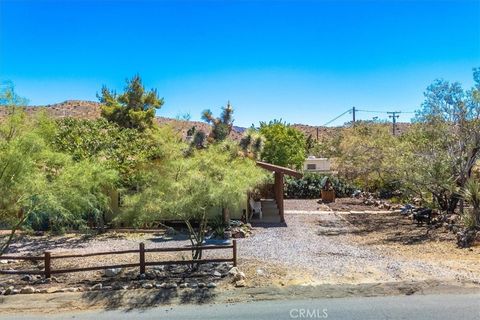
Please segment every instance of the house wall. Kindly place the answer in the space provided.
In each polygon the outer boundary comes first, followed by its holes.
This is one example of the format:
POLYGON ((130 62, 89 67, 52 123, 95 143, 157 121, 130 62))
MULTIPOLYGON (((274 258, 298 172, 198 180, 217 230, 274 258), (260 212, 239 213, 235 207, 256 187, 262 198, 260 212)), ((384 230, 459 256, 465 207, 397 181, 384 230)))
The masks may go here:
POLYGON ((330 159, 326 158, 307 158, 304 163, 304 171, 313 172, 329 172, 331 168, 331 166, 330 159), (309 169, 309 165, 315 165, 315 169, 309 169))

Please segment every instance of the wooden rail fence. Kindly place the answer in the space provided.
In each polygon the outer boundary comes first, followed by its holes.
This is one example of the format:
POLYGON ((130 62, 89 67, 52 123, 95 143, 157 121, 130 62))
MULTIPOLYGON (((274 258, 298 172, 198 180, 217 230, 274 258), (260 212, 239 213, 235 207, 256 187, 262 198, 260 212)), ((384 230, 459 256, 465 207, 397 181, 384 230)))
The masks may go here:
POLYGON ((97 252, 81 254, 53 254, 49 251, 45 251, 43 256, 31 257, 33 256, 0 256, 0 259, 5 260, 44 261, 44 270, 0 270, 0 274, 36 274, 43 275, 47 278, 50 278, 52 274, 58 274, 75 272, 90 271, 117 268, 139 267, 140 274, 144 274, 147 266, 166 265, 176 264, 178 265, 201 264, 209 263, 232 262, 235 267, 237 264, 237 245, 236 240, 232 240, 232 244, 228 245, 210 245, 198 247, 178 247, 156 248, 146 249, 144 243, 139 243, 139 249, 116 251, 97 252), (74 258, 79 258, 95 256, 128 254, 139 253, 139 263, 122 264, 102 266, 98 266, 67 269, 52 269, 52 260, 74 258), (203 251, 225 249, 232 249, 232 258, 205 259, 193 260, 179 260, 157 261, 146 261, 145 253, 176 252, 199 250, 203 251))

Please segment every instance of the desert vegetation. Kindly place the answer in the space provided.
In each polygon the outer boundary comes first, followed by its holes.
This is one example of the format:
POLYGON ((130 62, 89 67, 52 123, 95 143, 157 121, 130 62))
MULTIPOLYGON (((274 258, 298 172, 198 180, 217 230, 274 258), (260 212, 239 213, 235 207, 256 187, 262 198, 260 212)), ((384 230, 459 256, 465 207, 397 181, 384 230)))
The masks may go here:
MULTIPOLYGON (((256 167, 255 159, 283 166, 299 169, 308 153, 333 159, 335 175, 329 177, 338 196, 350 196, 357 191, 366 191, 399 203, 415 201, 442 214, 460 212, 465 230, 474 234, 480 224, 479 205, 479 180, 476 166, 480 152, 480 69, 474 69, 475 86, 466 91, 457 83, 438 80, 426 89, 424 101, 408 129, 400 135, 392 135, 387 123, 371 122, 350 123, 318 142, 284 121, 274 120, 246 130, 238 141, 231 139, 234 109, 230 103, 221 109, 217 118, 211 110, 203 111, 202 118, 213 127, 209 134, 194 127, 187 131, 191 139, 186 141, 169 125, 158 126, 154 121, 155 113, 164 103, 155 90, 146 91, 139 75, 127 81, 124 92, 120 94, 103 86, 99 99, 102 104, 102 117, 94 120, 83 120, 70 118, 54 119, 42 114, 29 118, 19 107, 28 101, 15 93, 11 84, 2 93, 1 102, 9 109, 9 116, 0 123, 0 188, 2 192, 0 211, 2 226, 11 229, 10 236, 5 239, 1 252, 5 252, 18 229, 60 232, 73 229, 82 230, 103 228, 111 207, 111 192, 121 192, 122 211, 113 218, 113 223, 136 227, 156 225, 167 219, 182 220, 188 228, 193 246, 204 242, 207 225, 228 220, 230 213, 241 210, 246 193, 269 179, 265 171, 256 167)), ((287 198, 316 198, 325 177, 317 174, 308 174, 302 180, 286 179, 287 198)))

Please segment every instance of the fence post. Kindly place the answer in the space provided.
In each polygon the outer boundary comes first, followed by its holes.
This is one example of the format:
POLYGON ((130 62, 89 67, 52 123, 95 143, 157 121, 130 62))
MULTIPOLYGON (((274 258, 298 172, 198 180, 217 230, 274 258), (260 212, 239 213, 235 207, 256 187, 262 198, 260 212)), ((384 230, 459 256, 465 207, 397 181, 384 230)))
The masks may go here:
POLYGON ((236 267, 237 265, 237 241, 235 238, 232 242, 233 246, 233 266, 236 267))
POLYGON ((145 245, 142 241, 139 246, 140 258, 140 274, 145 274, 145 245))
POLYGON ((50 278, 51 276, 51 254, 49 251, 45 251, 47 252, 44 252, 44 262, 45 266, 44 267, 44 272, 45 278, 50 278))

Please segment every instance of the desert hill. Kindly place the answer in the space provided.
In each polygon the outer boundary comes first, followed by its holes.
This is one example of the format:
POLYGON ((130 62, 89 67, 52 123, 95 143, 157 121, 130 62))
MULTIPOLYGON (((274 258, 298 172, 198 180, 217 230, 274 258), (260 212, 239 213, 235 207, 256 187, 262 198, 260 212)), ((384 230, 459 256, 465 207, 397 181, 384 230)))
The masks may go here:
MULTIPOLYGON (((71 117, 81 119, 95 119, 101 117, 101 104, 93 101, 75 100, 68 100, 63 102, 49 105, 33 106, 29 106, 23 107, 27 114, 32 116, 43 111, 55 118, 60 118, 71 117)), ((198 130, 202 130, 208 134, 211 130, 211 126, 205 122, 184 120, 170 118, 157 116, 156 120, 159 125, 169 124, 176 130, 181 133, 186 138, 187 132, 193 125, 198 130)), ((322 138, 327 137, 342 127, 313 126, 301 124, 293 124, 292 126, 303 132, 306 136, 310 136, 314 139, 322 140, 322 138)), ((230 136, 235 140, 240 140, 246 128, 234 126, 230 136)), ((406 123, 398 123, 397 128, 398 133, 404 132, 410 124, 406 123)), ((8 110, 5 106, 0 106, 0 120, 8 114, 8 110)))

